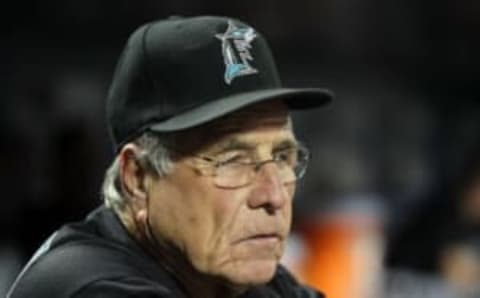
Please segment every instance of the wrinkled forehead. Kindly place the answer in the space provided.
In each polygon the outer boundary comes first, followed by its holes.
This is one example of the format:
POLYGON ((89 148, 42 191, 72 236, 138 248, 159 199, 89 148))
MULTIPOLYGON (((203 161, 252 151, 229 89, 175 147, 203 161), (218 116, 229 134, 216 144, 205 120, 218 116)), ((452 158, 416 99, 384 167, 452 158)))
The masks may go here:
POLYGON ((208 130, 213 130, 226 133, 231 132, 240 132, 244 130, 247 130, 269 126, 283 126, 288 127, 290 125, 290 119, 287 106, 281 101, 272 101, 274 102, 269 102, 253 105, 230 114, 210 123, 204 127, 208 130))
POLYGON ((287 106, 281 101, 268 101, 270 102, 256 104, 237 111, 197 128, 187 131, 183 139, 186 143, 184 145, 192 148, 209 147, 232 135, 236 135, 244 133, 272 129, 289 131, 293 130, 291 120, 287 106))

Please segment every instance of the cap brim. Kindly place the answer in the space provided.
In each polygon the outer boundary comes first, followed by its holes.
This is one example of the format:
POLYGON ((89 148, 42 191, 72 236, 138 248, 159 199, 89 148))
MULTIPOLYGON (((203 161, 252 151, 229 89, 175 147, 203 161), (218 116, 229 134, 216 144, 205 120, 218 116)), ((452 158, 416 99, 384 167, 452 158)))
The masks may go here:
POLYGON ((171 132, 190 128, 201 125, 253 104, 263 102, 270 100, 283 100, 291 110, 311 109, 322 106, 331 101, 333 97, 333 93, 327 89, 311 88, 298 89, 280 88, 275 89, 269 89, 238 94, 213 101, 180 114, 165 120, 161 122, 152 124, 149 128, 154 131, 161 132, 171 132))

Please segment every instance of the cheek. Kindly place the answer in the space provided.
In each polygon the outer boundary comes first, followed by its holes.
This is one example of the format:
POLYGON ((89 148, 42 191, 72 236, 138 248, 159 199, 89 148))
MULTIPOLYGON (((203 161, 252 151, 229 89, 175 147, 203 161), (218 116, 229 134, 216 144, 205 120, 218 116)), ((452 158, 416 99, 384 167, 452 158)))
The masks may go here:
POLYGON ((285 190, 287 194, 287 196, 291 199, 289 200, 293 200, 295 194, 296 188, 296 184, 294 183, 290 183, 292 184, 289 184, 285 186, 285 190))
POLYGON ((218 190, 213 196, 212 229, 212 237, 210 240, 211 249, 212 253, 219 252, 225 253, 228 249, 230 244, 235 238, 244 228, 241 217, 242 218, 243 210, 246 206, 244 202, 247 192, 240 190, 233 191, 225 190, 218 190))
POLYGON ((150 223, 155 227, 154 231, 158 237, 172 243, 190 258, 198 258, 211 232, 213 224, 211 214, 208 213, 212 206, 208 201, 208 195, 202 188, 190 181, 191 188, 179 187, 172 183, 162 183, 154 187, 150 193, 149 198, 149 215, 150 223))
POLYGON ((230 240, 229 236, 233 226, 239 206, 238 194, 214 188, 205 183, 200 185, 196 184, 188 188, 178 188, 174 191, 169 191, 170 196, 167 199, 166 206, 160 206, 159 208, 164 209, 161 215, 166 217, 158 220, 168 227, 169 236, 182 251, 196 269, 202 272, 208 272, 214 259, 218 256, 222 256, 227 251, 226 247, 230 240))
MULTIPOLYGON (((285 240, 289 233, 291 221, 292 203, 291 198, 283 207, 274 214, 270 214, 262 208, 249 208, 246 202, 250 193, 245 192, 225 194, 216 203, 216 231, 216 237, 212 243, 208 268, 211 273, 222 276, 239 284, 255 284, 267 282, 273 275, 279 260, 284 253, 285 240), (271 228, 285 237, 283 241, 238 241, 256 232, 272 232, 271 228)), ((289 188, 289 194, 293 194, 294 188, 289 188)))
POLYGON ((293 202, 294 198, 296 189, 296 184, 290 184, 292 185, 287 185, 286 190, 289 201, 286 205, 283 211, 285 217, 288 222, 288 224, 289 230, 291 225, 292 217, 293 202))
POLYGON ((157 238, 166 240, 180 247, 181 238, 186 231, 183 227, 184 226, 183 222, 189 217, 183 212, 178 212, 183 209, 181 201, 177 200, 176 192, 171 191, 167 192, 161 188, 157 188, 151 192, 148 198, 148 217, 149 223, 152 227, 157 238))

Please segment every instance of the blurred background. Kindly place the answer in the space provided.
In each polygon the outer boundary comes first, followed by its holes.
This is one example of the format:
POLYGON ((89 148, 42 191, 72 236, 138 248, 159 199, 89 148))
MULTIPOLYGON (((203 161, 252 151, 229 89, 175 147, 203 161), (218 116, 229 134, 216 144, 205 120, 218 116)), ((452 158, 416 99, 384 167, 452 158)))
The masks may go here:
POLYGON ((18 272, 42 241, 64 222, 78 220, 101 203, 99 193, 104 171, 114 157, 104 120, 104 100, 116 61, 129 34, 142 23, 172 15, 221 14, 242 19, 262 32, 271 44, 285 85, 329 87, 338 97, 328 108, 295 115, 297 135, 312 149, 313 159, 307 177, 300 184, 295 203, 295 222, 284 262, 303 280, 324 291, 329 298, 426 297, 479 297, 480 271, 480 70, 480 2, 459 0, 413 1, 352 0, 256 1, 168 0, 146 1, 53 0, 24 3, 2 8, 2 32, 0 39, 0 183, 2 191, 0 213, 0 293, 2 297, 18 272))

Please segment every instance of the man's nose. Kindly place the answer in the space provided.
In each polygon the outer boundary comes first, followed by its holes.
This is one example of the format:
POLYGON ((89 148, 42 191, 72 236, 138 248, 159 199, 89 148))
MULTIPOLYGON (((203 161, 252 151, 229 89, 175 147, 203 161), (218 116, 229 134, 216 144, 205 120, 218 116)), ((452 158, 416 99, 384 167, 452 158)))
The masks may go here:
POLYGON ((261 165, 257 172, 253 187, 254 187, 253 191, 249 200, 249 206, 252 208, 258 208, 263 207, 271 212, 282 208, 290 199, 290 195, 281 178, 277 165, 273 162, 269 162, 261 165))

